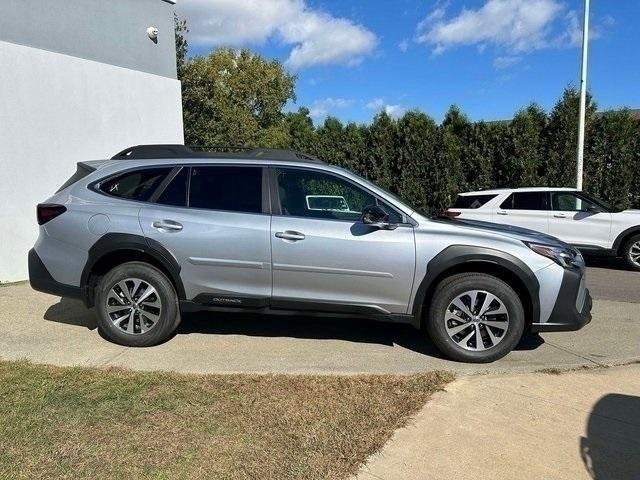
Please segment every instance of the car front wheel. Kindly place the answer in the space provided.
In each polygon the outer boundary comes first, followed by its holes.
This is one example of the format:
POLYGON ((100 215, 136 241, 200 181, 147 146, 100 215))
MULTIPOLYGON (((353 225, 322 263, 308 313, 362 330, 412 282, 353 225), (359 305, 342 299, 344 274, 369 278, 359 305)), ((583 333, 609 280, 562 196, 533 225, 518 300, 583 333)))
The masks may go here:
POLYGON ((481 273, 466 273, 452 276, 442 281, 438 286, 431 303, 426 321, 426 328, 432 340, 441 352, 453 360, 476 363, 485 363, 494 361, 504 356, 514 349, 523 334, 525 323, 525 315, 521 300, 518 295, 508 284, 496 277, 481 273))
POLYGON ((160 270, 144 262, 129 262, 116 267, 106 274, 99 283, 96 294, 96 306, 99 328, 104 335, 115 343, 127 346, 139 347, 156 345, 169 338, 180 322, 180 315, 178 299, 172 284, 160 270))

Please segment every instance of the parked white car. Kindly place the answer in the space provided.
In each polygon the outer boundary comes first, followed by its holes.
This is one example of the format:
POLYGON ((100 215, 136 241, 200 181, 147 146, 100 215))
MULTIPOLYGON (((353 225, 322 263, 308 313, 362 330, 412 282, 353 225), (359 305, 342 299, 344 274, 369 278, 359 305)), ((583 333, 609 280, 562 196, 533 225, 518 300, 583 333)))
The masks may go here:
POLYGON ((624 258, 630 268, 640 271, 640 210, 630 210, 620 211, 612 208, 602 201, 584 192, 569 188, 542 188, 500 189, 461 193, 446 214, 451 218, 492 222, 523 227, 552 235, 578 248, 586 254, 599 254, 620 256, 624 258))

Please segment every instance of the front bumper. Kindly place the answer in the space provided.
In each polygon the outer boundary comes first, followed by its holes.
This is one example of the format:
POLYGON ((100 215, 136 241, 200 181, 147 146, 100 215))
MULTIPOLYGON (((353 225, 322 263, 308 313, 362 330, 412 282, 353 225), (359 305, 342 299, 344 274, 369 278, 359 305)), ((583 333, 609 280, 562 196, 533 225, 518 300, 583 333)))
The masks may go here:
POLYGON ((557 299, 551 314, 547 322, 541 323, 533 323, 531 327, 531 332, 546 332, 569 331, 579 330, 591 321, 592 299, 588 290, 585 285, 584 269, 566 269, 563 275, 563 279, 557 299))

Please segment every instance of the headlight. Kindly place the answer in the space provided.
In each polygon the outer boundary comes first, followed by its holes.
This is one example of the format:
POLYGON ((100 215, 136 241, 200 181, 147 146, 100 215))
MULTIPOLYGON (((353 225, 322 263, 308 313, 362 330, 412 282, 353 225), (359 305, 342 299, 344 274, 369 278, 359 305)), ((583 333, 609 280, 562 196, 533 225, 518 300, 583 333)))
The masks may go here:
POLYGON ((535 252, 552 260, 564 268, 571 268, 580 266, 583 261, 581 254, 576 249, 563 247, 558 247, 549 245, 525 242, 526 245, 535 252))

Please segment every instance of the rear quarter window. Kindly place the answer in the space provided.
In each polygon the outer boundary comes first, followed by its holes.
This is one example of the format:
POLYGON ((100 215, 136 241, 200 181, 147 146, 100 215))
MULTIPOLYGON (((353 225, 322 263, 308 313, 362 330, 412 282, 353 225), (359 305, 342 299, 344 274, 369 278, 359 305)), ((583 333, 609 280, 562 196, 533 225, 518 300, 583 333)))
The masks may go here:
POLYGON ((160 167, 158 168, 147 168, 128 172, 106 180, 102 181, 98 184, 98 190, 108 195, 124 199, 143 201, 148 201, 151 196, 168 174, 172 171, 173 167, 160 167))
POLYGON ((479 208, 497 196, 496 194, 482 194, 478 195, 458 195, 455 201, 451 208, 468 209, 475 209, 479 208))

